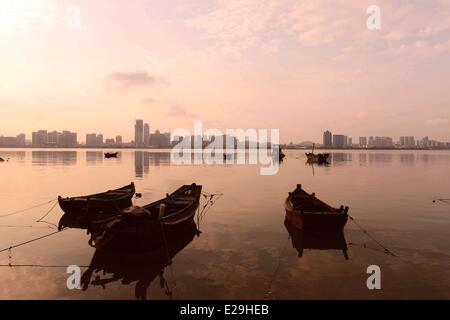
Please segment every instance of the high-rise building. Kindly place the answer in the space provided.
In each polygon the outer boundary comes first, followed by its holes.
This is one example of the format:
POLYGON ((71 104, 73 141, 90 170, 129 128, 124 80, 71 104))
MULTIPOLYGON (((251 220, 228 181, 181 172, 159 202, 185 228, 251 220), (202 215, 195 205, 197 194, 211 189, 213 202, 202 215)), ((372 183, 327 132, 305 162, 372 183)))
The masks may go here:
POLYGON ((399 144, 401 147, 410 148, 415 147, 416 145, 415 138, 412 136, 401 136, 400 139, 399 144))
POLYGON ((349 147, 352 147, 353 143, 352 138, 348 138, 346 139, 347 141, 347 145, 345 146, 349 147))
POLYGON ((421 140, 420 147, 424 148, 428 148, 429 146, 429 141, 430 143, 428 136, 425 137, 421 140))
POLYGON ((26 145, 26 138, 25 134, 20 134, 16 136, 16 146, 19 147, 25 147, 26 145))
POLYGON ((146 147, 150 146, 150 128, 148 123, 146 123, 144 124, 143 135, 143 145, 146 147))
POLYGON ((345 135, 338 134, 334 134, 336 135, 333 135, 333 147, 336 148, 345 148, 347 144, 347 139, 345 135))
POLYGON ((104 142, 103 144, 103 134, 98 134, 97 137, 97 146, 103 146, 104 142))
POLYGON ((101 134, 92 133, 86 135, 86 146, 89 147, 99 147, 103 146, 103 135, 101 134))
POLYGON ((78 144, 77 139, 77 134, 73 132, 67 131, 63 131, 62 133, 58 133, 57 136, 57 146, 59 147, 66 148, 70 148, 77 147, 78 144))
POLYGON ((96 147, 97 140, 97 135, 94 133, 89 133, 91 134, 86 134, 86 146, 89 147, 96 147))
POLYGON ((111 138, 107 138, 105 141, 105 146, 111 147, 115 146, 115 139, 111 138))
POLYGON ((365 137, 359 137, 359 146, 362 148, 366 148, 367 146, 367 137, 363 136, 365 137))
POLYGON ((161 148, 169 147, 170 145, 171 139, 171 135, 169 132, 163 133, 160 132, 160 130, 156 130, 155 133, 150 135, 150 145, 154 147, 161 148))
POLYGON ((52 131, 47 133, 47 145, 52 146, 57 146, 58 144, 58 138, 60 134, 60 133, 56 131, 52 131))
POLYGON ((115 141, 115 143, 117 147, 121 147, 122 145, 122 136, 118 135, 117 134, 115 141))
POLYGON ((36 132, 33 132, 32 135, 32 146, 35 147, 43 147, 47 145, 47 131, 45 130, 40 130, 36 132))
POLYGON ((323 143, 324 147, 329 148, 331 148, 333 146, 332 139, 332 133, 329 131, 325 131, 323 134, 323 143))
POLYGON ((135 127, 135 146, 138 147, 142 147, 144 142, 143 139, 143 120, 136 120, 135 127))
POLYGON ((373 139, 372 144, 370 144, 370 140, 369 138, 369 143, 370 147, 379 148, 391 148, 394 146, 393 143, 393 139, 389 137, 382 137, 376 136, 375 138, 371 137, 373 139))

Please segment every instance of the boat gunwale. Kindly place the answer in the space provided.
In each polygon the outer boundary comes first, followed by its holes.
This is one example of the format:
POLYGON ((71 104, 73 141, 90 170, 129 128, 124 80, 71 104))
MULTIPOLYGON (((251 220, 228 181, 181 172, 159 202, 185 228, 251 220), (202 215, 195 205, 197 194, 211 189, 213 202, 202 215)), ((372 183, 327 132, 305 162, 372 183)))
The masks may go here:
MULTIPOLYGON (((190 201, 184 207, 173 213, 167 216, 163 216, 160 220, 155 220, 155 222, 159 222, 158 221, 163 223, 171 218, 189 209, 190 207, 197 206, 201 195, 202 186, 200 185, 194 185, 196 186, 188 185, 184 185, 172 193, 167 197, 163 199, 158 200, 154 202, 144 206, 142 207, 146 210, 149 210, 150 207, 154 207, 162 203, 168 202, 173 199, 169 199, 169 198, 174 197, 175 199, 172 200, 176 200, 176 194, 181 192, 184 189, 188 190, 193 187, 198 190, 198 198, 196 194, 191 196, 193 198, 186 201, 190 201)), ((196 209, 194 209, 194 215, 196 209)), ((189 217, 192 215, 190 213, 189 217)))
POLYGON ((131 193, 131 197, 135 192, 135 187, 134 182, 133 182, 128 185, 117 189, 109 190, 105 192, 93 194, 85 196, 81 196, 67 197, 58 196, 58 200, 63 202, 70 202, 75 201, 75 202, 88 200, 103 201, 107 201, 107 202, 119 200, 129 197, 131 193), (112 198, 107 198, 109 199, 104 198, 105 195, 114 192, 120 192, 125 194, 112 198))

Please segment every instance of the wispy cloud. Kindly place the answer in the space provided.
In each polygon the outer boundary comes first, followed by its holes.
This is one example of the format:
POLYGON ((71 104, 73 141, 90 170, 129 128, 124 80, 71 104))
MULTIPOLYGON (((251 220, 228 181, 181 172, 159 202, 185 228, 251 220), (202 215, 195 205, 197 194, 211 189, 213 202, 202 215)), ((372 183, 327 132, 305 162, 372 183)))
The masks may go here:
POLYGON ((127 89, 139 87, 150 87, 156 84, 165 82, 161 77, 151 75, 146 72, 142 71, 136 71, 134 72, 115 72, 110 75, 108 79, 115 84, 120 87, 127 89))
POLYGON ((141 99, 141 103, 144 105, 150 105, 154 104, 156 100, 155 99, 150 97, 146 97, 146 98, 141 99))
POLYGON ((194 118, 198 118, 198 115, 194 113, 189 112, 186 108, 177 104, 172 104, 174 105, 169 106, 168 110, 166 114, 167 116, 174 117, 194 118))
POLYGON ((435 119, 430 119, 425 122, 425 125, 428 126, 433 127, 444 126, 448 126, 449 124, 449 120, 446 118, 433 118, 435 119))

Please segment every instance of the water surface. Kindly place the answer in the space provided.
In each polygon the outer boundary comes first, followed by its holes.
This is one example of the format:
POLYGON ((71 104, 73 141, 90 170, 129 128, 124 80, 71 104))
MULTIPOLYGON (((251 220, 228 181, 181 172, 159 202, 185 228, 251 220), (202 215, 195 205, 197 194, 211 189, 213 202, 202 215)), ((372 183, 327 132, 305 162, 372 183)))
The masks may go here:
MULTIPOLYGON (((156 200, 173 191, 183 184, 199 183, 207 193, 224 193, 196 227, 201 231, 200 237, 187 235, 178 245, 180 252, 173 257, 171 265, 163 268, 166 285, 161 288, 158 272, 147 266, 138 270, 123 269, 124 277, 89 286, 86 291, 66 289, 66 265, 80 265, 85 272, 95 252, 87 243, 89 238, 85 230, 71 229, 45 239, 0 254, 0 299, 134 299, 144 291, 149 299, 317 299, 371 299, 450 298, 450 205, 431 202, 437 198, 450 198, 450 151, 359 151, 333 152, 330 166, 309 166, 302 151, 286 151, 287 156, 276 176, 261 176, 259 165, 182 166, 171 164, 170 154, 163 150, 148 151, 122 150, 118 159, 104 159, 102 150, 66 150, 0 149, 0 156, 11 160, 0 164, 0 216, 24 208, 56 199, 58 195, 68 196, 95 193, 125 185, 133 181, 143 197, 135 201, 138 206, 156 200), (334 206, 349 205, 349 214, 381 243, 395 253, 396 257, 388 255, 349 221, 344 233, 349 259, 339 249, 321 250, 304 248, 300 258, 295 236, 291 238, 284 223, 283 200, 300 182, 306 191, 316 193, 317 197, 334 206), (379 265, 382 273, 382 290, 368 290, 366 286, 368 265, 379 265), (20 267, 8 267, 14 265, 27 265, 20 267)), ((51 225, 35 222, 49 210, 53 202, 23 213, 0 218, 0 249, 52 232, 51 225)), ((44 220, 57 225, 62 213, 57 205, 44 220)), ((315 247, 315 239, 308 239, 303 246, 315 247)))

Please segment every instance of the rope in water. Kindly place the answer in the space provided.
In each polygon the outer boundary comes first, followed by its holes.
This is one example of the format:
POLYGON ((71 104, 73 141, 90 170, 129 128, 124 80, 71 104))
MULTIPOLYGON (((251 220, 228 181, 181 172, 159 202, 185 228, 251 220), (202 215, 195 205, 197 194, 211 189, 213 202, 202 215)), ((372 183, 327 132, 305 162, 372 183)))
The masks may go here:
POLYGON ((10 246, 2 249, 1 248, 0 253, 7 251, 11 251, 10 250, 27 244, 43 239, 51 236, 69 229, 70 228, 66 228, 59 230, 42 236, 16 244, 10 246))
POLYGON ((212 207, 223 195, 223 193, 217 193, 217 194, 202 192, 202 194, 207 201, 203 206, 201 210, 199 206, 197 217, 197 223, 199 227, 203 219, 206 214, 212 207), (208 199, 209 196, 209 201, 208 199), (215 199, 213 198, 216 197, 215 199))
POLYGON ((450 205, 450 198, 448 199, 435 199, 431 201, 434 203, 438 202, 443 203, 449 205, 450 205))
POLYGON ((6 214, 0 215, 0 218, 2 218, 18 214, 28 211, 32 209, 40 207, 53 202, 57 201, 57 199, 52 199, 52 200, 41 203, 27 208, 11 212, 6 214))
MULTIPOLYGON (((163 223, 160 223, 164 246, 166 250, 167 258, 167 263, 170 263, 171 278, 172 278, 174 290, 176 291, 177 289, 176 283, 174 277, 171 260, 169 251, 166 237, 163 223)), ((172 290, 170 290, 169 286, 166 280, 164 278, 164 284, 166 287, 167 294, 170 298, 172 301, 174 298, 172 292, 172 290)))
POLYGON ((38 223, 45 223, 49 225, 54 226, 55 228, 59 228, 58 227, 56 224, 46 221, 42 220, 49 215, 56 206, 57 204, 57 202, 55 202, 51 208, 40 218, 37 220, 35 221, 38 223))
POLYGON ((43 226, 25 225, 0 225, 0 228, 34 228, 51 229, 55 229, 50 226, 51 225, 47 226, 43 226))
POLYGON ((366 231, 362 226, 358 224, 352 216, 348 215, 349 219, 362 231, 365 235, 373 241, 379 246, 383 249, 384 249, 385 253, 395 257, 397 257, 395 254, 386 247, 384 246, 366 231))
MULTIPOLYGON (((27 267, 46 268, 66 268, 69 266, 67 265, 48 265, 30 264, 0 264, 0 267, 27 267)), ((83 268, 87 268, 91 267, 86 265, 82 265, 77 267, 83 268)))
POLYGON ((290 235, 289 235, 284 246, 281 254, 279 258, 277 266, 271 279, 269 283, 268 289, 266 291, 264 295, 264 300, 267 300, 269 296, 272 292, 271 291, 277 275, 278 275, 278 273, 285 255, 286 249, 288 246, 289 241, 291 237, 290 235))

